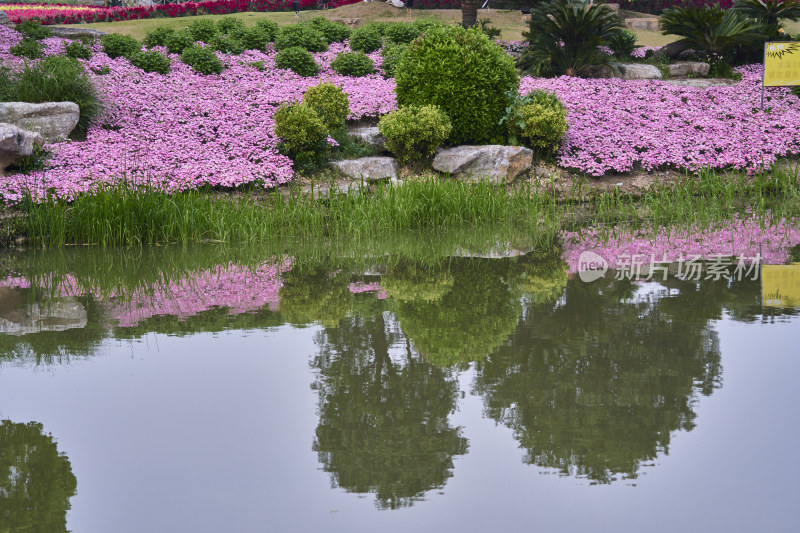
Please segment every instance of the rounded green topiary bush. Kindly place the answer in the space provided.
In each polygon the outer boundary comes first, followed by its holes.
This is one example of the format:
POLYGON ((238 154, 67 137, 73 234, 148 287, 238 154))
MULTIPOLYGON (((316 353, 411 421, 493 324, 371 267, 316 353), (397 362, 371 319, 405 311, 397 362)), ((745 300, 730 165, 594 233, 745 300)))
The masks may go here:
POLYGON ((371 59, 361 52, 347 52, 337 54, 337 56, 331 64, 331 68, 335 71, 343 75, 358 77, 365 76, 374 72, 374 65, 371 59))
POLYGON ((186 49, 194 45, 194 40, 186 31, 178 31, 166 36, 164 40, 164 45, 167 49, 169 53, 176 54, 181 54, 186 49))
POLYGON ((303 103, 315 110, 329 130, 333 131, 344 127, 346 119, 350 113, 349 100, 347 95, 338 87, 332 83, 328 82, 323 82, 315 86, 309 87, 306 91, 303 97, 303 103))
POLYGON ((214 37, 211 43, 210 43, 213 48, 218 51, 225 54, 239 55, 245 51, 246 47, 244 43, 237 38, 230 35, 222 34, 214 37))
POLYGON ((156 51, 150 50, 151 51, 140 52, 131 56, 129 60, 135 66, 147 72, 155 72, 164 75, 168 73, 171 69, 171 62, 169 58, 163 54, 156 51))
POLYGON ((360 27, 352 32, 349 43, 351 50, 365 53, 369 53, 379 49, 382 45, 382 35, 380 30, 374 22, 360 27))
POLYGON ((324 35, 328 43, 342 42, 348 39, 352 32, 348 26, 340 22, 332 21, 322 17, 314 17, 309 23, 312 27, 324 35))
POLYGON ((217 28, 220 33, 227 34, 231 34, 239 32, 245 29, 246 27, 245 23, 240 19, 234 18, 236 17, 226 16, 219 20, 217 24, 217 28))
POLYGON ((524 97, 517 100, 504 120, 507 126, 509 135, 523 144, 535 150, 540 155, 555 152, 559 148, 567 129, 566 111, 563 105, 555 95, 541 90, 535 90, 524 97))
POLYGON ((195 42, 199 41, 210 45, 214 38, 218 35, 219 31, 217 25, 212 20, 206 19, 198 19, 189 24, 185 30, 192 38, 195 42))
POLYGON ((401 163, 418 162, 424 161, 432 157, 439 146, 450 136, 452 128, 451 122, 447 115, 439 108, 432 105, 422 106, 410 105, 388 114, 381 118, 378 126, 380 133, 386 138, 385 147, 394 154, 401 163))
POLYGON ((37 40, 30 38, 23 38, 17 45, 10 47, 9 52, 13 55, 19 57, 25 57, 31 59, 39 58, 43 56, 44 49, 42 44, 37 40))
POLYGON ((394 77, 397 64, 398 64, 403 53, 408 47, 408 45, 402 44, 394 44, 388 43, 381 49, 382 63, 382 67, 385 78, 394 77))
POLYGON ((195 72, 206 75, 211 74, 217 74, 221 73, 224 67, 214 51, 211 47, 190 46, 181 53, 181 61, 192 67, 195 72))
POLYGON ((274 115, 275 127, 275 134, 283 140, 279 145, 279 150, 294 161, 296 170, 315 170, 325 163, 328 151, 327 142, 329 131, 323 120, 314 109, 305 104, 295 104, 279 108, 274 115))
POLYGON ((112 33, 103 36, 101 41, 102 43, 102 49, 111 59, 115 59, 119 57, 127 57, 142 50, 141 45, 137 40, 130 36, 112 33))
POLYGON ((79 41, 75 41, 70 43, 65 46, 65 55, 70 58, 87 60, 92 57, 92 53, 91 49, 83 43, 79 41))
POLYGON ((408 44, 419 36, 422 31, 421 27, 414 23, 395 23, 387 26, 384 32, 384 36, 388 42, 395 44, 408 44))
POLYGON ((452 129, 448 141, 453 144, 499 142, 503 130, 498 126, 519 85, 519 78, 513 61, 500 46, 491 41, 480 31, 451 26, 428 29, 421 37, 410 44, 396 68, 395 74, 397 99, 400 106, 415 105, 438 105, 452 121, 452 129))
POLYGON ((307 51, 303 48, 299 47, 292 47, 280 51, 276 56, 275 61, 278 68, 291 70, 301 76, 307 77, 316 75, 319 71, 319 67, 315 61, 314 57, 307 51))
POLYGON ((309 25, 296 24, 285 26, 280 29, 275 40, 275 46, 277 50, 282 50, 293 47, 299 47, 312 52, 322 52, 328 50, 328 44, 323 34, 309 25))
POLYGON ((246 50, 253 50, 264 51, 268 42, 270 42, 270 35, 263 29, 256 27, 246 28, 233 31, 227 35, 229 35, 237 39, 242 43, 246 50))
POLYGON ((175 34, 177 32, 172 28, 160 26, 148 32, 147 32, 143 41, 143 45, 147 48, 152 48, 156 46, 166 46, 167 38, 175 34))
POLYGON ((263 32, 267 37, 267 42, 273 42, 278 34, 279 28, 278 24, 273 21, 269 20, 261 20, 256 23, 255 28, 263 32))
POLYGON ((15 30, 23 35, 27 38, 38 40, 44 39, 52 36, 52 30, 48 26, 42 25, 39 20, 31 19, 23 21, 16 25, 15 30))

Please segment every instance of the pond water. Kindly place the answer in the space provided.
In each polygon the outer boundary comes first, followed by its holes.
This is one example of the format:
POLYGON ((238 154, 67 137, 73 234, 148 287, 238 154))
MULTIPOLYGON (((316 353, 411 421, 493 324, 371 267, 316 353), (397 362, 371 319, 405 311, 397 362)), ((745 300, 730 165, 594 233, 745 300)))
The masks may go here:
MULTIPOLYGON (((523 243, 421 257, 341 253, 330 247, 308 254, 214 246, 108 250, 88 248, 1 254, 0 264, 0 532, 285 531, 534 530, 545 531, 794 531, 800 471, 791 451, 800 436, 794 408, 800 400, 796 379, 800 370, 800 267, 796 237, 783 232, 781 244, 758 242, 762 262, 736 274, 735 258, 727 275, 715 276, 708 260, 698 280, 674 263, 657 275, 627 276, 620 259, 590 283, 574 260, 577 247, 528 253, 523 243)), ((612 251, 593 245, 599 257, 612 251)))

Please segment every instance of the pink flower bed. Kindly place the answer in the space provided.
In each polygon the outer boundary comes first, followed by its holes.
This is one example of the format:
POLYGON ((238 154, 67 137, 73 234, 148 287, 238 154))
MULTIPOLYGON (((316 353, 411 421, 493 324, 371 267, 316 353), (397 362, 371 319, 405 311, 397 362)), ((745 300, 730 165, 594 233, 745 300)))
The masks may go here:
POLYGON ((617 79, 583 79, 568 77, 545 79, 523 78, 521 86, 522 94, 536 88, 556 93, 566 107, 569 130, 558 156, 560 165, 597 176, 612 172, 627 172, 639 167, 650 170, 668 167, 695 171, 704 168, 733 168, 754 172, 763 167, 768 169, 780 157, 800 152, 800 100, 784 88, 767 89, 766 111, 759 110, 761 86, 761 66, 740 68, 743 80, 734 86, 703 89, 676 86, 663 81, 625 81, 617 79))
MULTIPOLYGON (((394 83, 377 74, 362 78, 340 76, 328 67, 338 52, 348 50, 346 45, 336 44, 327 52, 316 55, 322 70, 317 77, 305 78, 275 67, 275 53, 250 51, 240 56, 219 55, 226 67, 221 75, 201 76, 173 56, 172 71, 166 76, 145 73, 122 58, 111 60, 96 47, 93 58, 85 62, 87 70, 100 90, 108 110, 105 118, 91 126, 85 142, 67 142, 47 146, 53 154, 46 172, 0 177, 0 195, 9 203, 18 202, 26 190, 36 198, 43 199, 49 194, 68 200, 95 189, 100 185, 116 183, 123 179, 130 184, 147 185, 171 192, 206 186, 231 187, 252 183, 268 188, 289 181, 293 176, 292 161, 277 152, 278 139, 274 134, 273 114, 281 103, 299 100, 308 87, 328 79, 338 85, 349 95, 352 119, 380 115, 395 109, 394 83), (262 62, 264 72, 250 65, 262 62), (110 72, 105 75, 93 74, 105 68, 110 72)), ((17 33, 0 26, 0 61, 18 66, 22 61, 8 54, 8 48, 19 40, 17 33)), ((62 49, 64 44, 60 38, 45 40, 49 54, 62 49)), ((380 54, 371 55, 380 65, 380 54)))
POLYGON ((800 229, 796 221, 777 221, 762 228, 759 219, 746 217, 734 219, 721 225, 692 231, 680 231, 673 228, 659 228, 653 237, 653 231, 626 231, 623 227, 615 228, 615 234, 608 235, 605 230, 589 228, 576 232, 562 232, 563 249, 562 257, 568 265, 568 270, 572 273, 578 272, 579 258, 582 253, 588 251, 594 252, 604 259, 611 269, 621 267, 620 262, 626 259, 630 265, 631 258, 637 256, 649 265, 651 254, 656 262, 677 262, 682 257, 687 260, 695 256, 707 260, 720 256, 748 259, 760 254, 762 264, 785 265, 789 259, 789 249, 800 244, 800 229))

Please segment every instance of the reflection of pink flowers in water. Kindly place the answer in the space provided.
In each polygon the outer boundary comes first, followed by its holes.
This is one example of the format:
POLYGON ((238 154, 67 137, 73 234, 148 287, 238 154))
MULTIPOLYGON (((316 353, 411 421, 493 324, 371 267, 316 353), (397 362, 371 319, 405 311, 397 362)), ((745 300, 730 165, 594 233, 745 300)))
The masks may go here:
POLYGON ((755 217, 735 219, 719 226, 712 226, 702 231, 697 230, 678 232, 674 229, 660 228, 657 232, 637 230, 628 231, 620 227, 605 231, 599 228, 590 228, 575 232, 562 232, 563 250, 562 256, 572 274, 578 271, 578 261, 582 252, 591 251, 602 257, 608 264, 609 268, 621 268, 620 259, 639 255, 649 262, 651 254, 657 262, 665 261, 676 262, 682 257, 699 256, 704 259, 711 259, 719 255, 751 258, 760 253, 762 264, 785 264, 789 258, 789 249, 800 243, 800 228, 795 221, 783 221, 763 227, 755 217))
POLYGON ((376 292, 377 299, 382 300, 387 298, 387 294, 385 290, 383 290, 379 283, 375 282, 370 283, 358 282, 350 283, 349 287, 349 291, 354 294, 370 292, 376 292))
MULTIPOLYGON (((80 284, 74 275, 68 274, 59 279, 57 285, 44 282, 55 296, 82 296, 89 294, 104 300, 109 318, 116 320, 119 327, 131 327, 154 316, 172 315, 184 319, 214 308, 227 308, 230 315, 253 312, 268 306, 270 310, 277 311, 279 304, 279 291, 282 286, 281 275, 292 268, 292 258, 285 258, 275 263, 264 263, 253 268, 231 263, 195 273, 176 281, 170 281, 128 293, 101 293, 92 289, 95 284, 90 279, 80 284)), ((16 276, 0 280, 0 286, 27 288, 31 285, 29 280, 16 276)))

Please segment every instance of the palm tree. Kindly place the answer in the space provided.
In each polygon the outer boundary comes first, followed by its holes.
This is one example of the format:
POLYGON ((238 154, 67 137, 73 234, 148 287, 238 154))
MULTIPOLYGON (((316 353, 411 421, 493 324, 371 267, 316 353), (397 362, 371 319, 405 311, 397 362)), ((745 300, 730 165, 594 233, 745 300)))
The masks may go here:
POLYGON ((741 45, 747 45, 763 38, 764 27, 758 22, 754 21, 737 10, 724 10, 716 6, 703 6, 699 7, 674 8, 665 10, 660 19, 660 24, 662 31, 665 35, 675 35, 683 38, 673 44, 677 48, 701 50, 722 55, 733 47, 741 45))
POLYGON ((745 15, 754 19, 764 25, 767 29, 768 37, 773 38, 778 36, 779 30, 782 26, 779 21, 785 19, 796 21, 800 18, 800 0, 734 0, 734 10, 738 11, 745 15))
POLYGON ((477 19, 478 0, 461 0, 462 22, 462 26, 465 28, 470 28, 476 25, 477 19))

